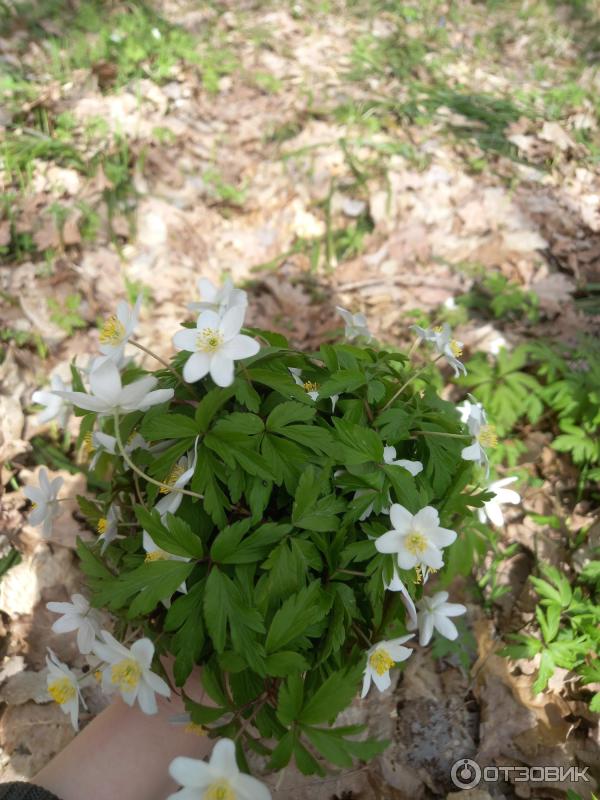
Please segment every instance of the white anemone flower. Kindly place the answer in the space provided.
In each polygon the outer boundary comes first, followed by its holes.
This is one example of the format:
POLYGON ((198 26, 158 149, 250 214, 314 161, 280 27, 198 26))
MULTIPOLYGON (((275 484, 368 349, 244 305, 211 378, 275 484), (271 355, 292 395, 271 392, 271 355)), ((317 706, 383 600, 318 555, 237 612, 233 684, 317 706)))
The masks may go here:
POLYGON ((430 597, 424 597, 417 602, 418 614, 418 623, 409 622, 408 626, 409 630, 419 628, 419 644, 424 647, 430 642, 435 628, 442 636, 450 640, 455 640, 458 635, 457 626, 448 618, 459 616, 466 613, 466 607, 461 604, 447 602, 449 596, 448 592, 442 591, 430 597))
POLYGON ((209 280, 203 277, 198 279, 197 283, 197 287, 199 294, 199 302, 188 303, 188 309, 197 313, 208 310, 212 311, 222 316, 231 308, 235 306, 239 306, 246 308, 248 304, 247 293, 243 290, 236 288, 230 278, 226 277, 221 287, 216 286, 209 280))
POLYGON ((408 612, 409 618, 411 622, 416 624, 417 620, 417 614, 414 602, 405 585, 399 575, 396 567, 394 564, 392 580, 388 583, 384 582, 384 588, 388 591, 397 592, 401 593, 402 600, 408 612))
POLYGON ((461 421, 465 423, 470 433, 473 437, 472 443, 461 451, 461 457, 465 460, 474 461, 485 467, 489 475, 489 463, 486 448, 494 448, 497 444, 497 436, 495 426, 488 424, 487 416, 482 404, 478 403, 472 395, 468 395, 468 399, 458 409, 461 415, 461 421))
POLYGON ((168 513, 175 514, 181 504, 183 497, 182 492, 177 490, 183 489, 192 478, 196 467, 198 437, 195 443, 195 448, 193 453, 190 451, 179 459, 163 482, 169 488, 161 487, 159 491, 164 495, 156 504, 154 508, 157 510, 162 518, 168 513))
POLYGON ((126 301, 120 301, 117 306, 116 314, 109 316, 105 321, 99 335, 100 347, 100 352, 118 364, 123 359, 125 347, 130 338, 133 334, 139 322, 139 315, 143 295, 139 295, 132 309, 126 301))
POLYGON ((118 523, 121 515, 119 506, 115 503, 111 503, 108 509, 106 517, 101 517, 98 522, 97 529, 99 533, 98 541, 101 541, 101 554, 104 554, 107 548, 115 539, 124 538, 122 535, 118 535, 118 523))
POLYGON ((63 712, 69 715, 74 729, 78 731, 78 716, 80 699, 84 705, 81 696, 77 677, 64 663, 60 662, 53 652, 49 648, 49 656, 46 656, 47 672, 47 689, 50 696, 60 707, 63 712))
POLYGON ((62 477, 57 477, 50 481, 46 469, 41 467, 39 474, 39 486, 25 486, 23 490, 24 495, 31 501, 33 507, 28 519, 29 524, 35 526, 42 525, 42 535, 47 538, 51 536, 54 520, 62 513, 57 496, 64 481, 62 477))
POLYGON ((55 419, 60 428, 65 428, 71 411, 70 405, 61 397, 54 392, 57 391, 68 391, 72 388, 70 383, 66 384, 58 374, 53 374, 51 378, 50 390, 39 390, 33 393, 32 398, 33 402, 40 405, 45 406, 45 410, 36 415, 36 423, 43 424, 55 419))
POLYGON ((234 741, 228 739, 220 739, 213 749, 209 762, 185 757, 177 757, 170 763, 169 772, 174 780, 182 786, 180 790, 170 795, 167 800, 226 800, 271 800, 271 793, 265 785, 254 777, 240 772, 236 761, 234 741))
POLYGON ((457 340, 452 338, 452 331, 447 322, 443 325, 432 329, 425 329, 419 326, 411 326, 412 329, 416 331, 420 339, 434 344, 438 354, 443 355, 454 370, 455 377, 458 377, 461 371, 466 375, 467 371, 464 365, 458 358, 462 355, 463 343, 457 340))
POLYGON ((107 664, 101 668, 103 688, 107 691, 118 690, 126 703, 132 707, 137 700, 142 711, 147 714, 157 713, 156 693, 166 697, 170 697, 170 690, 166 682, 150 670, 155 648, 150 639, 143 638, 135 642, 130 649, 121 644, 107 631, 101 631, 100 635, 103 641, 96 641, 92 651, 107 664))
POLYGON ((372 335, 369 329, 365 315, 361 313, 353 313, 337 305, 336 310, 342 318, 345 324, 345 337, 350 340, 355 339, 359 337, 363 337, 368 340, 372 339, 372 335))
POLYGON ((413 652, 412 648, 403 647, 404 643, 412 638, 415 634, 410 634, 391 640, 381 641, 372 646, 367 652, 367 661, 364 674, 361 698, 367 696, 372 680, 380 693, 386 690, 391 686, 390 669, 397 663, 407 660, 413 652))
POLYGON ((77 631, 77 643, 80 653, 87 654, 91 652, 95 638, 100 632, 100 618, 98 612, 90 606, 89 602, 82 594, 73 594, 70 602, 50 602, 45 605, 50 612, 61 614, 60 618, 53 623, 51 630, 56 633, 65 633, 77 631))
POLYGON ((188 383, 193 383, 210 374, 215 384, 221 387, 231 386, 234 379, 234 361, 254 356, 259 352, 260 346, 255 339, 240 333, 243 323, 246 310, 245 306, 238 305, 228 309, 221 318, 215 311, 207 310, 201 312, 198 317, 195 329, 186 328, 177 332, 173 338, 173 343, 177 350, 189 351, 191 354, 184 365, 183 376, 188 383))
POLYGON ((506 489, 505 487, 517 481, 519 477, 515 476, 502 479, 494 482, 489 485, 488 490, 494 493, 494 498, 486 502, 482 508, 478 509, 478 516, 481 523, 485 523, 486 518, 491 522, 498 527, 504 526, 504 516, 500 505, 504 503, 515 504, 519 504, 521 500, 520 495, 515 491, 511 489, 506 489))
POLYGON ((121 412, 125 413, 138 410, 144 411, 153 406, 170 400, 174 394, 173 388, 155 390, 158 380, 151 376, 146 376, 123 387, 118 367, 109 359, 107 359, 91 372, 89 377, 91 393, 61 391, 56 393, 71 402, 79 408, 105 415, 121 412))
POLYGON ((440 527, 438 511, 430 506, 424 507, 414 515, 400 504, 393 504, 390 510, 390 518, 393 528, 375 540, 376 549, 383 554, 396 554, 399 568, 404 569, 411 569, 415 567, 424 567, 437 570, 443 566, 443 558, 441 550, 455 541, 457 535, 455 531, 440 527))
MULTIPOLYGON (((295 383, 303 388, 311 399, 316 403, 319 399, 319 386, 316 382, 310 381, 304 381, 302 378, 302 371, 298 368, 288 368, 291 375, 295 383)), ((339 398, 338 393, 330 397, 332 405, 332 412, 335 411, 335 407, 339 398)))

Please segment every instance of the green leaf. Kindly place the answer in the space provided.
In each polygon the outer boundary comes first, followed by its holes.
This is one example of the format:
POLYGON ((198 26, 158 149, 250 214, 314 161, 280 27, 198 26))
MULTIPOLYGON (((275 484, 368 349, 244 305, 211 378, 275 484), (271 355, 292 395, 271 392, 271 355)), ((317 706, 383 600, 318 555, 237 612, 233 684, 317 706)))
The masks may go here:
POLYGON ((267 656, 266 663, 266 674, 277 677, 285 677, 294 672, 303 672, 309 669, 309 665, 305 658, 300 654, 292 651, 281 651, 267 656))
POLYGON ((541 654, 539 670, 537 678, 532 687, 534 694, 537 694, 544 690, 547 686, 548 682, 554 673, 555 669, 555 663, 549 650, 543 650, 541 654))
POLYGON ((303 704, 304 692, 304 685, 302 679, 297 673, 289 676, 285 682, 280 685, 278 697, 277 716, 281 723, 286 726, 290 725, 297 719, 303 704))
POLYGON ((415 479, 407 470, 400 466, 396 465, 385 465, 383 469, 391 483, 396 497, 396 501, 407 508, 414 514, 419 511, 422 504, 416 488, 415 479))
POLYGON ((221 563, 242 563, 244 562, 226 561, 229 557, 235 554, 241 541, 250 528, 252 523, 251 519, 245 519, 237 522, 225 528, 218 534, 213 543, 211 549, 211 558, 215 561, 221 563))
POLYGON ((273 432, 280 432, 285 426, 295 422, 308 422, 313 419, 316 413, 316 408, 298 403, 298 402, 291 401, 281 403, 274 408, 267 418, 266 429, 273 432))
POLYGON ((260 433, 264 430, 264 424, 261 418, 255 414, 245 412, 233 412, 219 419, 212 429, 214 433, 222 437, 223 435, 236 437, 241 436, 251 436, 260 433))
POLYGON ((318 389, 319 399, 326 398, 346 392, 353 392, 360 387, 367 383, 367 378, 364 373, 357 370, 344 369, 346 370, 340 370, 332 374, 318 389))
POLYGON ((259 383, 265 385, 289 399, 294 399, 301 403, 309 405, 313 402, 308 396, 305 390, 295 383, 289 371, 285 370, 281 370, 277 371, 266 368, 252 368, 247 370, 248 376, 253 383, 259 383))
POLYGON ((128 604, 128 617, 132 618, 138 615, 147 614, 155 608, 161 600, 169 599, 189 576, 195 564, 172 560, 161 560, 142 564, 130 572, 120 575, 118 579, 110 582, 103 583, 101 588, 97 588, 96 597, 99 604, 114 610, 121 608, 133 597, 133 601, 128 604))
MULTIPOLYGON (((248 564, 262 560, 273 549, 273 545, 280 542, 292 529, 292 525, 272 523, 266 523, 244 539, 238 540, 233 548, 230 543, 226 544, 226 554, 219 550, 219 559, 214 556, 221 564, 248 564)), ((215 539, 216 543, 223 532, 215 539)))
POLYGON ((324 488, 328 488, 328 485, 324 485, 314 466, 309 466, 304 471, 301 476, 296 493, 292 513, 292 522, 298 527, 324 532, 338 530, 340 523, 338 515, 346 509, 346 502, 341 498, 337 498, 332 494, 319 500, 318 498, 324 488))
POLYGON ((221 407, 232 397, 235 391, 234 385, 226 388, 213 388, 203 397, 196 409, 195 414, 195 419, 199 429, 203 433, 207 432, 212 420, 221 407))
POLYGON ((333 673, 305 703, 297 720, 307 725, 313 725, 333 721, 338 714, 350 704, 357 691, 358 671, 356 667, 350 670, 343 670, 333 673))
POLYGON ((170 412, 166 412, 151 416, 147 414, 143 419, 140 430, 141 435, 148 440, 154 441, 166 439, 179 439, 192 437, 196 437, 201 432, 197 423, 192 417, 170 412))
POLYGON ((268 767, 271 770, 278 771, 284 768, 290 761, 293 751, 295 741, 295 737, 293 731, 288 731, 280 740, 271 755, 268 767))
POLYGON ((329 730, 303 726, 302 728, 303 732, 320 755, 332 763, 343 768, 348 768, 352 766, 352 758, 347 751, 345 747, 345 741, 334 734, 329 730))
POLYGON ((255 634, 265 632, 264 626, 260 612, 256 609, 248 607, 238 587, 217 567, 212 567, 207 581, 204 599, 204 613, 206 626, 217 651, 224 652, 229 628, 233 649, 245 657, 252 668, 262 675, 264 670, 264 649, 257 640, 255 634))
POLYGON ((360 425, 351 423, 335 417, 333 423, 337 431, 339 441, 341 445, 339 455, 340 460, 347 465, 360 464, 372 461, 380 464, 383 460, 383 444, 375 431, 360 425))
POLYGON ((378 415, 374 421, 374 425, 379 428, 382 438, 389 443, 396 443, 401 440, 409 438, 412 416, 402 409, 391 407, 378 415))
POLYGON ((327 610, 318 601, 321 590, 319 581, 315 581, 307 587, 287 599, 273 617, 266 640, 266 649, 269 654, 280 650, 286 645, 301 635, 312 625, 323 617, 327 610))
POLYGON ((170 554, 192 558, 201 558, 203 554, 203 547, 201 539, 193 533, 187 523, 168 513, 167 518, 168 529, 162 522, 159 514, 155 509, 151 512, 138 505, 134 509, 137 519, 142 528, 148 532, 158 548, 170 554))

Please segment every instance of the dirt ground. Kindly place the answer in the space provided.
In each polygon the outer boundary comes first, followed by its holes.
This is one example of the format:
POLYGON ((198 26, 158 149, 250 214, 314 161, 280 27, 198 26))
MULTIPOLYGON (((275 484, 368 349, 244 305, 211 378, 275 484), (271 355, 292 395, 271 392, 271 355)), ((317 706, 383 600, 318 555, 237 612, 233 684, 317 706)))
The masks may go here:
MULTIPOLYGON (((83 365, 98 346, 97 321, 113 312, 117 299, 145 294, 139 341, 165 357, 200 275, 218 281, 227 273, 251 293, 248 324, 278 329, 306 350, 340 335, 335 304, 365 312, 374 334, 384 341, 409 342, 408 324, 449 312, 483 275, 498 274, 537 298, 539 316, 535 324, 474 316, 456 318, 466 355, 537 338, 572 342, 579 333, 600 334, 600 186, 597 96, 599 79, 591 42, 596 5, 540 3, 207 3, 167 0, 151 4, 159 21, 141 41, 149 55, 110 58, 111 46, 134 34, 121 21, 122 5, 106 3, 106 32, 81 34, 94 44, 105 36, 109 49, 86 57, 60 32, 67 12, 79 20, 84 3, 41 2, 29 16, 8 3, 0 65, 4 68, 0 178, 8 200, 0 216, 0 526, 2 546, 16 545, 23 559, 0 580, 0 764, 2 779, 28 778, 73 737, 68 720, 46 695, 44 662, 47 645, 70 665, 81 665, 73 640, 52 634, 45 602, 65 599, 82 584, 73 549, 77 536, 91 538, 76 510, 75 496, 86 491, 84 474, 70 465, 62 435, 34 421, 31 396, 55 372, 67 378, 72 359, 83 365), (64 477, 71 501, 57 537, 45 543, 27 523, 22 487, 45 462, 64 477), (174 28, 187 36, 179 56, 160 73, 152 46, 174 28)), ((354 800, 455 797, 449 769, 458 758, 476 758, 480 764, 587 765, 600 777, 599 721, 571 688, 568 671, 558 669, 544 693, 532 695, 535 661, 510 662, 496 654, 502 635, 532 617, 532 592, 526 580, 540 551, 549 562, 561 564, 561 536, 514 508, 502 536, 521 549, 502 566, 508 593, 484 611, 465 580, 453 593, 470 608, 471 664, 465 666, 456 655, 414 657, 386 701, 357 703, 348 713, 394 741, 375 764, 325 782, 300 782, 290 772, 282 783, 290 797, 354 800)), ((525 494, 524 506, 542 515, 554 512, 567 468, 547 459, 549 442, 532 431, 520 463, 541 478, 543 490, 525 494)), ((596 783, 501 784, 460 794, 466 798, 565 797, 569 788, 588 798, 596 783)), ((597 510, 582 505, 570 514, 571 532, 597 521, 597 510)), ((87 694, 89 720, 105 703, 99 692, 87 694)))

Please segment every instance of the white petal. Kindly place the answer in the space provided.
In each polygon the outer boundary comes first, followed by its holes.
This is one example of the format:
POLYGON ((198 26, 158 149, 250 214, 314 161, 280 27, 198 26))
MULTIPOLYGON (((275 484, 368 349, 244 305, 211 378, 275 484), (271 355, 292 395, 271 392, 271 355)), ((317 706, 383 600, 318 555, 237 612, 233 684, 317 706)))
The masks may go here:
POLYGON ((488 518, 492 523, 498 527, 502 527, 504 524, 504 519, 502 510, 498 502, 491 502, 485 504, 484 508, 488 518))
POLYGON ((213 380, 218 386, 223 387, 229 386, 233 383, 234 375, 234 363, 232 359, 218 353, 215 353, 210 362, 210 373, 213 380))
POLYGON ((401 459, 394 462, 394 464, 402 467, 408 471, 413 477, 420 473, 423 469, 423 466, 422 462, 403 459, 401 459))
POLYGON ((477 441, 475 441, 469 446, 465 448, 461 451, 461 457, 465 460, 480 461, 482 457, 482 451, 481 447, 477 441))
POLYGON ((432 618, 435 627, 441 635, 450 640, 455 640, 458 635, 457 629, 453 622, 446 617, 438 613, 433 615, 432 618))
POLYGON ((149 667, 151 665, 154 654, 154 646, 150 639, 144 638, 135 642, 131 647, 131 653, 139 663, 145 667, 149 667))
POLYGON ((92 395, 81 392, 60 392, 60 396, 66 399, 75 406, 80 409, 98 412, 103 412, 108 410, 111 406, 106 400, 92 395))
POLYGON ((220 739, 215 746, 211 755, 210 764, 211 769, 226 777, 233 777, 239 773, 235 753, 235 745, 233 741, 229 739, 220 739))
POLYGON ((412 654, 413 650, 410 648, 405 647, 401 645, 394 645, 389 643, 385 646, 393 660, 397 663, 407 660, 412 654))
POLYGON ((171 691, 167 683, 159 676, 149 670, 144 673, 144 680, 150 687, 156 693, 166 697, 170 697, 171 691))
POLYGON ((456 540, 457 536, 456 532, 452 530, 439 527, 435 530, 430 530, 427 534, 429 541, 437 547, 446 547, 453 543, 456 540))
POLYGON ((390 687, 391 683, 391 679, 389 671, 387 671, 380 676, 376 671, 372 671, 372 677, 373 681, 380 692, 386 691, 390 687))
POLYGON ((127 405, 128 410, 136 410, 138 409, 144 411, 150 407, 156 405, 169 401, 174 395, 174 390, 170 388, 168 389, 160 389, 152 391, 148 394, 137 404, 127 405))
POLYGON ((23 493, 27 499, 28 499, 39 506, 45 504, 47 500, 47 495, 40 487, 32 486, 25 486, 23 489, 23 493))
POLYGON ((97 397, 103 400, 107 403, 114 404, 118 401, 121 391, 122 385, 119 370, 109 358, 97 366, 90 374, 89 379, 91 392, 97 397))
POLYGON ((78 629, 80 625, 80 618, 73 615, 65 615, 54 622, 51 629, 57 633, 68 633, 78 629))
POLYGON ((379 553, 398 553, 404 540, 404 535, 395 530, 391 530, 378 537, 375 541, 375 546, 379 553))
POLYGON ((404 533, 412 526, 413 520, 413 516, 406 508, 399 504, 397 502, 391 506, 390 513, 390 519, 394 529, 404 533))
POLYGON ((519 504, 521 501, 521 497, 516 491, 507 489, 500 489, 496 495, 496 501, 500 503, 519 504))
POLYGON ((246 311, 246 307, 242 305, 237 305, 229 309, 224 315, 220 323, 219 327, 223 335, 226 342, 234 338, 239 332, 243 324, 246 311))
POLYGON ((207 788, 214 781, 213 773, 210 767, 206 762, 195 759, 184 757, 177 757, 171 763, 169 767, 169 772, 171 776, 176 782, 185 787, 191 787, 201 789, 207 788))
POLYGON ((157 379, 152 376, 145 376, 123 387, 118 398, 119 405, 125 408, 138 405, 141 400, 150 392, 154 389, 157 384, 157 379))
POLYGON ((418 561, 416 556, 408 551, 404 549, 399 549, 397 556, 398 566, 402 569, 406 570, 411 569, 417 565, 418 561))
POLYGON ((78 629, 77 639, 77 643, 80 653, 86 654, 91 653, 95 638, 95 632, 93 627, 90 623, 85 623, 78 629))
POLYGON ((259 343, 254 339, 249 336, 242 334, 237 334, 229 341, 225 342, 220 349, 219 353, 234 360, 244 359, 256 355, 260 349, 259 343))
POLYGON ((414 527, 419 531, 426 534, 435 529, 439 526, 439 515, 436 509, 431 506, 426 506, 415 514, 413 522, 414 527))
POLYGON ((183 373, 184 380, 189 383, 193 383, 201 379, 208 373, 210 366, 210 358, 208 354, 203 352, 196 352, 187 361, 184 366, 183 373))
POLYGON ((196 325, 198 330, 202 330, 206 328, 216 329, 220 329, 221 321, 219 314, 211 310, 205 310, 199 314, 196 325))
POLYGON ((421 563, 433 569, 440 570, 443 565, 443 557, 440 550, 430 545, 421 555, 421 563))
POLYGON ((146 714, 151 715, 156 714, 158 709, 155 695, 151 688, 142 682, 141 682, 138 688, 137 699, 141 710, 146 714))
POLYGON ((425 646, 431 641, 434 626, 433 615, 428 613, 426 613, 419 616, 419 643, 421 646, 425 646))
POLYGON ((268 788, 261 782, 252 776, 242 773, 240 773, 232 782, 233 787, 239 800, 271 800, 271 794, 268 788))
POLYGON ((198 336, 198 330, 196 329, 185 328, 178 331, 173 337, 173 344, 176 349, 180 350, 184 350, 192 352, 196 351, 196 343, 198 336))
POLYGON ((362 689, 361 694, 361 698, 364 698, 367 694, 369 690, 371 682, 371 668, 367 665, 364 673, 362 689))
POLYGON ((463 615, 467 611, 466 607, 462 604, 456 603, 443 603, 435 609, 436 611, 444 616, 449 617, 458 616, 463 615))

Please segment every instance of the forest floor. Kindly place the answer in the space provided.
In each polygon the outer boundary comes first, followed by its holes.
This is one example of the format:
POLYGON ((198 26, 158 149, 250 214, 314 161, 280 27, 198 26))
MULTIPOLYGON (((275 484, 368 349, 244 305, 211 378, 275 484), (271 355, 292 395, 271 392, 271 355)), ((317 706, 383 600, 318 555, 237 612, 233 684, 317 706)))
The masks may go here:
MULTIPOLYGON (((539 340, 569 344, 600 333, 600 180, 598 3, 389 0, 265 2, 39 0, 31 3, 0 0, 0 298, 0 545, 15 545, 22 556, 0 582, 0 768, 5 779, 31 776, 73 736, 67 719, 45 694, 44 662, 47 645, 70 665, 79 663, 73 643, 51 633, 46 601, 64 599, 82 583, 73 548, 78 535, 91 537, 76 510, 75 495, 85 491, 85 477, 55 428, 36 425, 31 396, 55 372, 68 379, 71 360, 84 364, 97 349, 97 322, 114 310, 117 299, 144 296, 139 341, 165 356, 201 274, 217 282, 227 273, 251 293, 248 323, 277 329, 307 350, 341 335, 335 304, 366 313, 373 334, 385 342, 409 343, 409 324, 452 322, 468 356, 539 340), (64 477, 72 502, 57 540, 43 543, 28 525, 23 489, 41 463, 64 477)), ((529 577, 541 559, 569 573, 566 541, 585 530, 587 543, 600 542, 598 510, 586 499, 573 501, 574 466, 550 447, 551 435, 524 423, 514 468, 536 479, 522 490, 524 507, 510 509, 497 546, 505 556, 495 562, 495 594, 485 580, 490 560, 479 566, 479 584, 466 579, 454 591, 469 607, 470 634, 465 651, 432 650, 412 660, 386 701, 359 707, 374 729, 393 737, 393 745, 374 765, 318 783, 289 783, 289 797, 357 800, 453 797, 450 767, 457 758, 476 757, 481 764, 588 765, 599 780, 600 744, 598 721, 566 668, 557 667, 544 691, 533 693, 540 658, 508 660, 497 654, 505 635, 527 626, 536 608, 529 577)), ((569 789, 587 798, 594 785, 502 782, 464 797, 565 797, 569 789)), ((89 718, 103 706, 100 696, 89 698, 89 718)))

